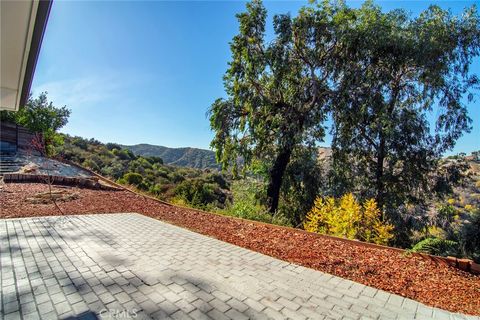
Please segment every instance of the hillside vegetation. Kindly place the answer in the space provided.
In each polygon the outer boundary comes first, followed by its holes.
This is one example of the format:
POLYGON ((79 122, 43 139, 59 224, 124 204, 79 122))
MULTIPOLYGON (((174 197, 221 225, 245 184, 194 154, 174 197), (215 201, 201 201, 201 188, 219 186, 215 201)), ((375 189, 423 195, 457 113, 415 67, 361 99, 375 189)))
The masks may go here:
POLYGON ((192 168, 185 168, 164 164, 163 159, 155 156, 138 156, 117 144, 111 143, 104 144, 93 139, 85 139, 62 134, 63 144, 56 147, 56 156, 75 162, 103 175, 111 178, 122 184, 130 185, 142 191, 147 192, 160 199, 201 208, 224 208, 230 200, 230 184, 226 177, 219 172, 207 169, 203 170, 192 168))
POLYGON ((136 155, 141 156, 153 156, 162 158, 165 164, 202 169, 208 168, 213 169, 218 169, 220 168, 215 159, 215 154, 213 151, 202 149, 186 147, 182 148, 170 148, 162 146, 147 144, 137 144, 135 145, 122 145, 122 147, 131 151, 136 155))

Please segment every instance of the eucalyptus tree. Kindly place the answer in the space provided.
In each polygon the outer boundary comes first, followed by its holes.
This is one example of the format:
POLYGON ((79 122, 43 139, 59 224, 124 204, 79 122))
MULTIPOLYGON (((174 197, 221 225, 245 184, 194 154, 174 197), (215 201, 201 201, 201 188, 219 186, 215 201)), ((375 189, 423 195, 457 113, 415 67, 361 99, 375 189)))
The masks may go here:
POLYGON ((352 188, 369 197, 373 196, 394 222, 400 223, 398 213, 401 206, 422 204, 427 196, 429 174, 444 151, 452 148, 459 137, 470 130, 471 124, 466 105, 472 98, 471 89, 477 87, 478 78, 470 73, 469 67, 473 58, 479 54, 480 43, 479 18, 475 7, 467 9, 460 17, 433 5, 414 19, 401 9, 383 13, 379 7, 367 2, 359 9, 354 10, 355 21, 348 29, 348 40, 343 43, 342 59, 336 60, 343 65, 337 68, 336 79, 338 86, 334 112, 333 149, 334 167, 346 189, 352 188))
POLYGON ((245 168, 255 159, 267 164, 268 172, 267 202, 271 214, 277 210, 283 178, 294 152, 298 148, 309 148, 313 153, 315 144, 324 138, 325 132, 324 122, 330 108, 333 89, 332 78, 334 67, 334 56, 338 48, 335 18, 345 7, 325 5, 324 10, 318 10, 312 7, 301 9, 295 19, 288 15, 277 15, 273 17, 274 38, 267 42, 265 32, 267 13, 261 1, 255 0, 247 4, 245 12, 237 15, 240 26, 239 32, 230 43, 232 57, 224 78, 224 86, 228 98, 215 100, 210 109, 210 124, 216 135, 211 144, 216 151, 217 159, 225 169, 231 166, 236 170, 238 156, 243 157, 245 168))

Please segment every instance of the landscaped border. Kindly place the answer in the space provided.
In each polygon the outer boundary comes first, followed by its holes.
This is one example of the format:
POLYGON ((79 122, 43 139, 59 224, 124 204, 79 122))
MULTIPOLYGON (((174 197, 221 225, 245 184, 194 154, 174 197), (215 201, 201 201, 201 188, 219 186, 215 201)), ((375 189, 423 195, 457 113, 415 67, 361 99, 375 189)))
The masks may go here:
MULTIPOLYGON (((443 257, 424 253, 414 252, 405 249, 381 245, 379 244, 365 242, 358 240, 345 238, 323 234, 320 234, 306 231, 302 229, 285 226, 275 225, 275 226, 289 230, 293 230, 311 235, 311 234, 328 239, 336 240, 352 244, 358 246, 396 251, 408 255, 413 255, 421 257, 426 260, 431 260, 437 263, 440 263, 455 267, 461 270, 476 274, 480 274, 480 265, 469 259, 464 259, 453 257, 443 257)), ((119 184, 95 172, 72 161, 62 159, 60 161, 88 172, 100 180, 115 187, 115 190, 122 189, 158 202, 167 205, 209 214, 213 214, 223 216, 222 214, 184 206, 167 202, 144 193, 140 193, 135 190, 119 184)), ((232 216, 228 216, 231 218, 249 222, 259 225, 273 225, 268 223, 259 221, 251 220, 232 216)))

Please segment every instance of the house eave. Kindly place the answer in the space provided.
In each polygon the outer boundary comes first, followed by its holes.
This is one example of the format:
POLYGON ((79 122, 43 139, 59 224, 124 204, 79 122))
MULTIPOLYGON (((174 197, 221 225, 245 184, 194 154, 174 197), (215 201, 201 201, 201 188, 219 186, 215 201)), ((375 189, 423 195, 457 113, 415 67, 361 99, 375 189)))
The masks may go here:
POLYGON ((27 102, 33 80, 33 78, 43 38, 52 4, 52 0, 8 1, 1 1, 1 79, 0 83, 1 91, 1 97, 0 110, 5 110, 16 111, 27 102))

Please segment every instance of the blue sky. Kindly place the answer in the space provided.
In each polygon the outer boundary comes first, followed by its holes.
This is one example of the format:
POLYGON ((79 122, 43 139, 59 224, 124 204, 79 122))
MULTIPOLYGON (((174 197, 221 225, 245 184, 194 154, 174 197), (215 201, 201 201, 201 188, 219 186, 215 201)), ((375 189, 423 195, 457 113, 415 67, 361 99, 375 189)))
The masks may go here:
MULTIPOLYGON (((53 4, 37 67, 32 90, 35 96, 42 91, 48 91, 50 99, 57 105, 66 105, 73 111, 69 122, 62 132, 102 141, 126 144, 147 143, 176 147, 188 146, 208 149, 212 134, 205 111, 216 98, 224 96, 222 78, 230 58, 229 42, 239 29, 235 14, 244 10, 245 2, 235 1, 115 1, 57 1, 53 4)), ((480 92, 476 92, 476 101, 468 106, 474 130, 459 140, 454 152, 469 152, 480 148, 480 92)), ((265 1, 271 19, 274 13, 297 12, 307 1, 265 1)), ((385 10, 402 7, 416 14, 428 7, 429 1, 378 1, 385 10)), ((478 1, 434 2, 456 13, 478 1)), ((472 70, 480 75, 480 59, 476 58, 472 70)), ((349 2, 352 6, 359 6, 361 1, 349 2)), ((270 23, 268 32, 272 32, 270 23)))

